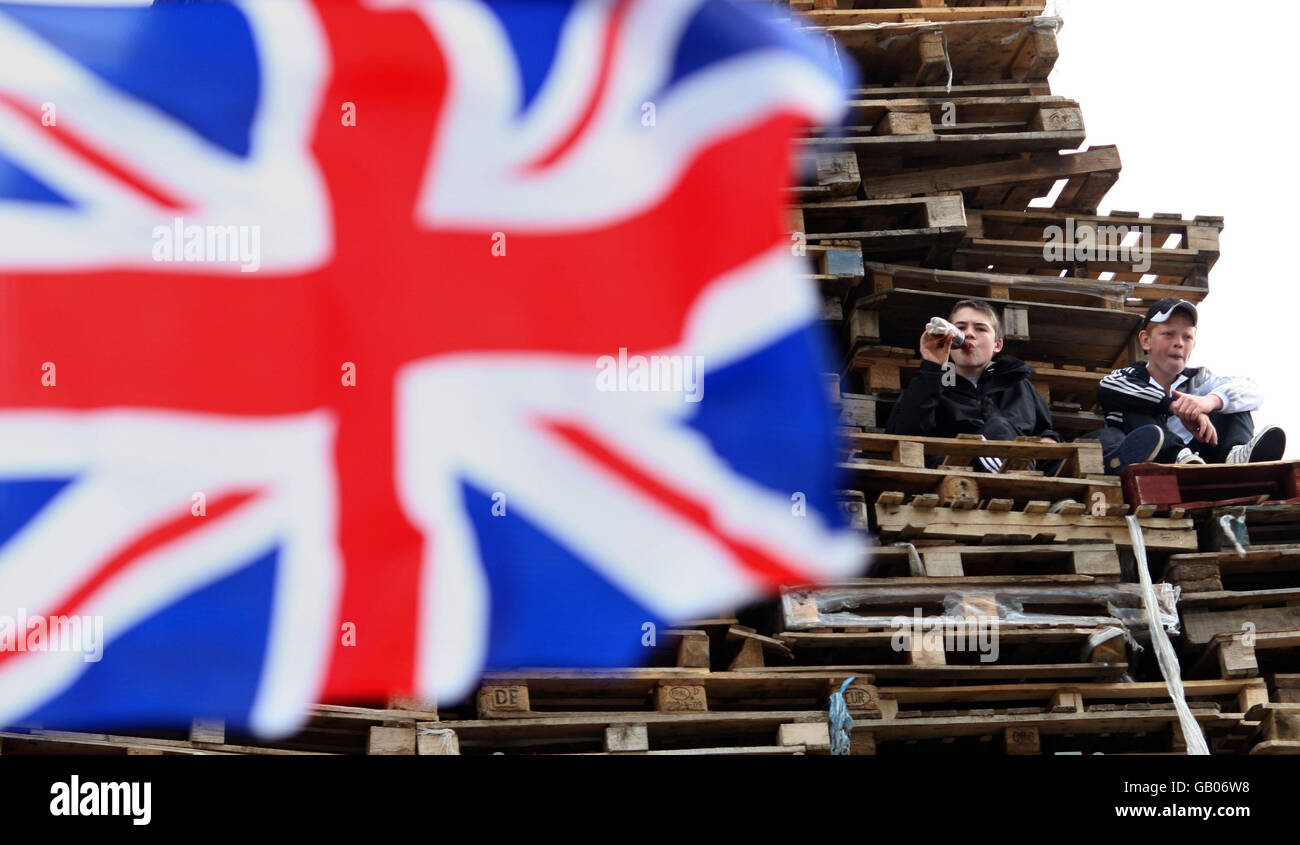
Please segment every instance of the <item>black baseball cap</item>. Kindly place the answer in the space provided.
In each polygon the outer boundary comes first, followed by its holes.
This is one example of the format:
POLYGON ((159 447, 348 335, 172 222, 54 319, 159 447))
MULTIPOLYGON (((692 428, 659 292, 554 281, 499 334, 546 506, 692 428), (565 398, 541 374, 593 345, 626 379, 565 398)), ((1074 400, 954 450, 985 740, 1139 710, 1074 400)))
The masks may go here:
POLYGON ((1169 297, 1160 300, 1152 305, 1148 310, 1143 324, 1143 328, 1152 323, 1162 323, 1170 319, 1175 312, 1182 311, 1189 317, 1193 325, 1197 324, 1197 312, 1194 304, 1184 299, 1169 297))

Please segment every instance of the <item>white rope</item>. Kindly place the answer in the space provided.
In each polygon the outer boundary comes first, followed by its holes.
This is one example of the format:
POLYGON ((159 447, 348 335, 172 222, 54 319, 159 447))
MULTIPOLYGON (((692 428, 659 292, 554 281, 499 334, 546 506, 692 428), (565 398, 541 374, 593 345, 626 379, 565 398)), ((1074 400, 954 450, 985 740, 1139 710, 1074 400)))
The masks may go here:
POLYGON ((951 93, 953 81, 953 68, 950 59, 948 41, 946 31, 940 29, 944 54, 944 58, 947 71, 947 80, 946 93, 951 93))
POLYGON ((924 563, 916 548, 912 543, 906 542, 896 542, 891 545, 899 547, 904 547, 907 549, 909 558, 909 575, 916 577, 922 577, 927 575, 924 563))
POLYGON ((1158 664, 1176 709, 1189 755, 1209 755, 1209 750, 1202 730, 1187 704, 1178 661, 1171 642, 1160 620, 1156 597, 1149 573, 1143 534, 1137 516, 1131 515, 1126 518, 1128 523, 1152 642, 1155 648, 1158 664))
POLYGON ((1233 545, 1238 556, 1245 556, 1245 551, 1238 538, 1235 528, 1234 522, 1241 519, 1230 514, 1223 514, 1219 519, 1218 525, 1225 536, 1233 545))

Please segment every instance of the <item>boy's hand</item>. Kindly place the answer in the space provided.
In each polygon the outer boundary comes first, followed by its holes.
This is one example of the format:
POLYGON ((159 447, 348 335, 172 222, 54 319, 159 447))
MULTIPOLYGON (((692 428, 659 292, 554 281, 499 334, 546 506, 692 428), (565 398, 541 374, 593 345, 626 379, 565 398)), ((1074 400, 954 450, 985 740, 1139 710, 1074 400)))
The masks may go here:
POLYGON ((1222 398, 1216 395, 1199 396, 1173 391, 1175 401, 1170 404, 1170 411, 1176 415, 1191 429, 1194 422, 1203 414, 1207 414, 1221 410, 1223 406, 1222 398))
POLYGON ((1194 432, 1196 439, 1209 445, 1213 446, 1217 446, 1218 442, 1217 431, 1207 415, 1202 415, 1187 427, 1194 432))
POLYGON ((924 330, 919 343, 921 357, 926 361, 930 361, 942 367, 948 362, 951 347, 952 335, 947 334, 940 337, 924 330))

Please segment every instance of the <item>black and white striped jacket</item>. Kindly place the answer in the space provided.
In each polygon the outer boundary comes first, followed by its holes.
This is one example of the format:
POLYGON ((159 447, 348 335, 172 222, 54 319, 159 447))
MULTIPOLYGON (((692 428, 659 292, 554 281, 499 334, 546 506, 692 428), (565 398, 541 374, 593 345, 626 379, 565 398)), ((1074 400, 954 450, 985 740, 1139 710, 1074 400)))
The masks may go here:
MULTIPOLYGON (((1127 432, 1142 425, 1153 423, 1167 427, 1173 396, 1151 380, 1146 362, 1138 362, 1127 367, 1115 370, 1101 380, 1098 389, 1098 399, 1108 426, 1118 427, 1127 432)), ((1256 410, 1262 403, 1262 396, 1256 383, 1249 378, 1216 376, 1206 367, 1185 368, 1171 387, 1180 392, 1200 396, 1218 394, 1225 403, 1221 413, 1234 413, 1256 410)))

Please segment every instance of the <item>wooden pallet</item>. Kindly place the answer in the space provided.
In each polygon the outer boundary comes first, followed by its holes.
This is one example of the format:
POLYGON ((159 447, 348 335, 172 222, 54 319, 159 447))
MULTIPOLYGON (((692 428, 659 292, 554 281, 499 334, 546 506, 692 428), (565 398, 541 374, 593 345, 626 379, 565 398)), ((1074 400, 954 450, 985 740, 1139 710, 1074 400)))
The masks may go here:
POLYGON ((1300 543, 1300 500, 1264 503, 1264 493, 1254 499, 1259 504, 1247 504, 1220 506, 1198 513, 1203 518, 1200 526, 1201 546, 1207 550, 1236 549, 1235 541, 1247 549, 1263 546, 1300 543))
MULTIPOLYGON (((814 669, 769 673, 762 666, 744 671, 709 672, 700 670, 622 670, 601 672, 569 670, 532 670, 488 675, 477 694, 478 719, 545 718, 565 713, 612 711, 622 713, 637 711, 663 713, 818 709, 826 706, 829 695, 854 674, 814 669)), ((857 675, 852 687, 855 706, 876 709, 876 694, 871 675, 857 675)), ((779 644, 788 654, 788 646, 779 644)))
POLYGON ((837 424, 843 427, 851 427, 856 431, 865 430, 874 432, 880 419, 877 412, 877 398, 869 395, 844 393, 839 395, 839 400, 834 404, 838 413, 837 424))
MULTIPOLYGON (((1203 511, 1229 505, 1262 504, 1267 501, 1300 500, 1300 462, 1278 461, 1269 463, 1184 465, 1143 463, 1125 467, 1122 477, 1125 500, 1134 505, 1153 504, 1160 510, 1176 506, 1190 512, 1203 511)), ((1248 515, 1259 523, 1272 518, 1275 522, 1291 521, 1293 514, 1300 514, 1300 508, 1291 505, 1279 506, 1272 511, 1251 510, 1248 515)))
MULTIPOLYGON (((963 711, 970 708, 995 707, 1000 712, 1013 704, 1026 713, 1136 712, 1174 709, 1167 685, 1162 681, 1152 682, 1090 683, 1038 683, 924 687, 877 687, 882 718, 910 718, 972 715, 963 711)), ((1268 702, 1268 690, 1264 679, 1247 679, 1187 681, 1183 690, 1189 702, 1214 703, 1224 710, 1243 713, 1255 705, 1268 702)))
POLYGON ((1127 644, 1121 636, 1093 647, 1098 625, 1031 627, 1006 624, 998 626, 996 651, 990 641, 982 647, 977 634, 963 642, 959 637, 935 637, 927 645, 920 636, 903 639, 895 631, 788 631, 778 636, 794 650, 800 666, 837 666, 848 663, 871 667, 877 679, 901 676, 890 668, 925 670, 924 678, 940 677, 978 683, 1000 680, 1118 679, 1128 668, 1127 644), (938 673, 939 669, 962 671, 938 673))
MULTIPOLYGON (((915 494, 907 505, 904 494, 887 490, 877 498, 874 513, 874 527, 884 541, 940 540, 995 545, 1026 543, 1110 543, 1124 550, 1133 547, 1128 523, 1122 514, 1127 506, 1097 499, 1095 504, 1106 509, 1105 515, 1093 516, 1082 503, 1092 500, 1088 497, 1064 496, 1059 498, 1073 498, 1080 505, 1070 507, 1070 513, 1049 513, 1051 500, 1029 500, 1020 511, 1012 508, 1013 499, 985 499, 985 507, 941 507, 938 494, 915 494), (1080 506, 1084 512, 1074 512, 1080 506)), ((1139 522, 1147 549, 1154 551, 1189 552, 1198 549, 1192 520, 1150 517, 1145 510, 1138 510, 1139 522)), ((985 496, 995 496, 985 484, 985 496)))
POLYGON ((1087 576, 1097 583, 1121 580, 1121 568, 1118 549, 1111 543, 1085 543, 1081 544, 986 546, 958 545, 919 546, 914 556, 906 547, 885 545, 871 550, 872 574, 874 578, 919 577, 945 578, 987 576, 991 577, 1070 574, 1087 576))
POLYGON ((1226 591, 1197 593, 1181 596, 1179 603, 1183 631, 1188 647, 1194 651, 1209 645, 1221 636, 1242 635, 1242 643, 1247 646, 1264 634, 1300 634, 1300 587, 1282 590, 1226 591))
MULTIPOLYGON (((1127 669, 1126 629, 1139 638, 1146 630, 1145 616, 1136 585, 1097 585, 1085 576, 1016 576, 952 579, 857 579, 813 588, 789 587, 782 592, 782 632, 776 637, 791 646, 800 665, 841 666, 847 653, 854 665, 871 666, 875 678, 896 676, 877 667, 891 665, 930 670, 961 667, 968 670, 967 680, 1046 678, 1116 678, 1127 669), (1028 672, 1023 668, 1036 666, 1044 671, 1028 672)), ((1158 586, 1164 623, 1174 624, 1173 592, 1162 584, 1158 586)))
MULTIPOLYGON (((1001 313, 1006 329, 1004 351, 1023 360, 1048 360, 1081 367, 1114 367, 1117 360, 1126 360, 1131 356, 1130 341, 1141 320, 1138 315, 1110 308, 1011 300, 1005 297, 991 295, 984 298, 1001 313)), ((885 291, 858 296, 846 316, 848 344, 850 348, 862 345, 913 346, 930 317, 948 314, 952 306, 961 296, 929 290, 898 287, 885 291)))
POLYGON ((1278 671, 1295 672, 1300 669, 1300 628, 1291 630, 1254 632, 1226 632, 1214 635, 1204 649, 1199 651, 1193 646, 1185 649, 1183 656, 1186 677, 1245 678, 1278 671))
POLYGON ((946 127, 926 127, 923 113, 911 120, 900 116, 908 112, 890 111, 882 121, 885 127, 869 126, 850 126, 820 137, 799 139, 796 147, 806 150, 828 146, 849 151, 858 156, 858 165, 863 181, 894 170, 882 166, 894 157, 924 163, 930 166, 969 166, 994 157, 1004 158, 1036 153, 1049 154, 1075 149, 1083 143, 1085 136, 1080 109, 1076 107, 1043 109, 1044 121, 1030 122, 1035 128, 1018 131, 966 132, 958 133, 942 131, 946 127))
MULTIPOLYGON (((946 663, 941 664, 898 662, 896 655, 887 657, 894 662, 843 662, 832 659, 844 654, 833 647, 814 649, 795 654, 804 665, 785 667, 769 667, 763 670, 770 673, 803 672, 809 669, 875 678, 878 683, 886 680, 894 684, 932 685, 941 683, 984 684, 995 682, 1069 682, 1119 679, 1128 669, 1128 663, 1112 654, 1098 655, 1098 662, 1079 661, 1077 654, 1068 654, 1066 662, 1053 663, 1042 660, 1042 653, 1034 657, 1034 663, 946 663)), ((1022 637, 1016 645, 1023 645, 1029 641, 1022 637)))
POLYGON ((800 277, 817 285, 823 300, 823 319, 832 324, 832 334, 837 335, 843 332, 840 323, 843 319, 844 310, 843 305, 856 285, 860 283, 863 271, 861 246, 855 241, 824 241, 817 243, 800 245, 809 262, 811 272, 800 277))
POLYGON ((1087 479, 1103 475, 1102 453, 1100 441, 1085 441, 1070 443, 1045 443, 1035 437, 1021 437, 1013 441, 980 439, 978 435, 949 438, 861 433, 847 435, 847 445, 867 460, 866 455, 887 456, 872 460, 876 464, 923 468, 927 466, 927 460, 949 466, 966 468, 975 457, 996 457, 1004 460, 1004 475, 1028 471, 1031 464, 1038 466, 1057 461, 1061 462, 1055 477, 1087 479))
MULTIPOLYGON (((932 619, 976 620, 996 623, 1003 638, 1010 635, 1027 637, 1056 629, 1071 631, 1110 626, 1126 627, 1134 636, 1144 636, 1148 625, 1140 585, 1079 583, 1076 576, 1040 576, 1029 584, 1023 576, 965 579, 853 579, 813 587, 805 586, 784 587, 781 596, 783 639, 803 632, 868 634, 897 632, 901 626, 911 625, 918 615, 925 625, 932 619)), ((1176 621, 1175 592, 1168 584, 1156 584, 1156 593, 1163 622, 1172 627, 1176 621)), ((875 642, 870 636, 862 642, 875 642)))
POLYGON ((847 100, 939 99, 949 97, 1012 97, 1045 96, 1051 94, 1050 86, 1045 80, 1029 80, 1022 82, 956 83, 950 88, 945 84, 913 86, 909 85, 897 85, 881 86, 865 85, 847 91, 847 100))
MULTIPOLYGON (((1032 370, 1031 383, 1052 406, 1053 421, 1059 431, 1091 431, 1104 425, 1104 418, 1090 410, 1095 407, 1098 385, 1110 368, 1100 368, 1090 371, 1076 365, 1065 365, 1070 369, 1050 366, 1043 362, 1027 362, 1032 370)), ((920 369, 921 363, 914 349, 862 343, 854 348, 846 363, 846 370, 860 380, 865 393, 873 396, 877 402, 892 402, 893 398, 920 369)), ((888 419, 888 415, 877 415, 881 423, 888 419)))
POLYGON ((1288 703, 1265 703, 1256 704, 1246 715, 1246 719, 1259 722, 1258 734, 1260 741, 1251 750, 1250 754, 1263 755, 1300 755, 1300 705, 1288 703))
POLYGON ((807 276, 819 280, 843 280, 856 281, 864 274, 861 246, 855 242, 847 241, 842 243, 830 240, 824 240, 817 243, 809 243, 804 246, 805 254, 811 265, 811 273, 807 276))
POLYGON ((814 148, 810 150, 803 150, 796 156, 796 166, 802 177, 798 185, 790 187, 788 191, 800 202, 813 202, 856 197, 861 184, 857 155, 850 151, 836 151, 814 148))
POLYGON ((1241 555, 1230 549, 1201 553, 1173 555, 1167 561, 1162 580, 1178 586, 1184 596, 1202 593, 1216 593, 1226 590, 1267 590, 1300 587, 1300 546, 1289 544, 1274 545, 1249 545, 1241 555))
POLYGON ((1058 56, 1055 32, 1028 19, 1014 18, 992 20, 905 23, 868 28, 840 25, 810 28, 830 35, 857 63, 866 79, 881 83, 911 85, 945 84, 951 66, 954 84, 963 84, 1010 81, 1046 80, 1058 56))
MULTIPOLYGON (((1011 508, 1026 508, 1033 502, 1052 503, 1062 499, 1071 499, 1091 505, 1101 501, 1119 503, 1119 483, 1111 478, 1052 478, 1037 472, 1026 472, 991 474, 950 467, 927 469, 890 464, 870 464, 865 461, 849 460, 839 464, 848 489, 857 490, 874 503, 882 493, 903 493, 907 495, 935 495, 935 502, 923 498, 912 507, 938 506, 944 500, 975 499, 977 508, 981 499, 996 512, 1005 505, 997 499, 1011 500, 1011 508)), ((1185 546, 1179 543, 1178 551, 1196 551, 1195 537, 1185 546)))
POLYGON ((1063 269, 1070 277, 1097 278, 1099 273, 1112 273, 1112 280, 1140 286, 1134 290, 1134 306, 1144 313, 1150 303, 1167 296, 1194 293, 1190 298, 1200 301, 1207 294, 1208 274, 1219 256, 1219 235, 1223 225, 1223 217, 1198 217, 1187 221, 1177 214, 1157 214, 1144 218, 1136 212, 1113 211, 1104 216, 1065 213, 1048 209, 1031 209, 1026 211, 970 210, 965 235, 953 258, 955 268, 1003 273, 1058 277, 1063 269), (1147 267, 1143 270, 1133 269, 1140 263, 1147 267))
POLYGON ((911 256, 928 263, 946 261, 965 231, 965 218, 960 195, 889 200, 849 200, 802 204, 793 209, 792 225, 810 241, 827 240, 837 243, 848 241, 860 243, 863 255, 887 254, 901 260, 911 256))
MULTIPOLYGON (((998 299, 1018 303, 1037 303, 1123 310, 1130 286, 1120 282, 1053 276, 1010 275, 979 270, 936 270, 901 265, 866 262, 863 267, 866 284, 859 290, 861 294, 882 293, 898 288, 921 290, 950 295, 954 302, 960 298, 998 299)), ((1017 326, 1008 318, 1009 335, 1016 336, 1017 326)))
POLYGON ((196 744, 186 740, 111 734, 33 729, 0 731, 0 755, 38 755, 121 756, 154 755, 185 756, 310 754, 310 752, 230 744, 196 744))
POLYGON ((1279 703, 1300 704, 1300 674, 1288 673, 1272 673, 1270 677, 1270 686, 1273 692, 1272 700, 1279 703))
MULTIPOLYGON (((893 719, 854 723, 853 736, 856 747, 873 749, 857 753, 952 753, 967 756, 980 753, 1003 753, 1013 755, 1030 755, 1072 753, 1186 753, 1186 746, 1174 709, 1106 710, 1070 713, 981 713, 975 715, 893 719)), ((1193 715, 1209 737, 1230 737, 1241 729, 1243 713, 1222 713, 1214 704, 1192 704, 1193 715)))
MULTIPOLYGON (((1112 717, 1141 714, 1176 718, 1176 711, 1164 681, 1144 683, 1079 683, 991 685, 972 687, 880 687, 879 692, 883 721, 862 723, 862 730, 872 731, 878 724, 887 728, 897 721, 920 725, 919 720, 946 720, 959 727, 998 717, 1014 717, 1017 721, 1061 715, 1085 715, 1108 722, 1106 731, 1069 731, 1092 740, 1110 740, 1080 744, 1078 736, 1040 734, 1035 725, 1015 724, 1003 738, 1007 752, 1017 749, 1022 753, 1056 753, 1068 750, 1111 753, 1151 752, 1186 753, 1181 731, 1172 721, 1162 730, 1120 722, 1118 731, 1110 731, 1112 717), (1157 734, 1137 748, 1132 743, 1152 733, 1157 734)), ((1255 725, 1241 720, 1241 715, 1256 705, 1267 702, 1267 687, 1261 679, 1185 682, 1184 690, 1190 708, 1201 720, 1214 753, 1241 753, 1253 746, 1255 725)), ((935 739, 928 730, 906 746, 909 751, 921 750, 916 739, 935 739)), ((953 736, 938 738, 955 745, 953 736)))
POLYGON ((200 719, 194 721, 189 730, 138 730, 128 733, 49 730, 37 725, 26 725, 1 734, 4 753, 177 754, 416 754, 418 727, 436 723, 439 717, 434 703, 395 697, 385 706, 373 707, 318 705, 311 708, 303 728, 293 736, 272 741, 229 732, 222 720, 200 719))
POLYGON ((923 5, 892 0, 878 8, 858 8, 846 5, 841 7, 828 6, 824 0, 807 1, 794 0, 790 6, 802 12, 801 20, 817 26, 849 26, 857 24, 908 23, 921 21, 940 22, 1019 18, 1031 19, 1043 13, 1043 3, 1020 5, 1003 1, 968 5, 923 5))
POLYGON ((601 712, 502 719, 444 721, 439 728, 455 733, 461 754, 524 753, 580 753, 665 751, 723 753, 727 750, 784 747, 791 753, 829 753, 829 748, 825 711, 794 710, 788 711, 730 712, 601 712))
MULTIPOLYGON (((613 714, 607 713, 506 720, 480 720, 444 723, 444 729, 454 732, 464 753, 635 754, 728 754, 829 753, 829 732, 825 712, 794 711, 754 713, 613 714)), ((855 712, 851 746, 852 754, 873 754, 896 743, 951 742, 984 736, 1004 739, 1006 753, 1048 753, 1115 736, 1106 749, 1123 750, 1147 735, 1165 733, 1160 751, 1184 751, 1174 710, 1154 707, 1147 709, 1100 710, 1068 713, 993 712, 959 716, 874 719, 855 712)), ((1210 735, 1241 729, 1242 713, 1225 713, 1212 703, 1193 703, 1195 717, 1210 735)))
POLYGON ((1049 195, 1059 180, 1066 181, 1051 207, 1060 212, 1095 213, 1102 199, 1118 179, 1122 161, 1115 146, 1097 146, 1078 152, 1049 151, 1000 157, 957 165, 948 161, 908 160, 900 151, 896 161, 885 161, 861 173, 855 156, 853 166, 863 195, 867 198, 924 195, 956 190, 962 191, 966 209, 1002 209, 1018 211, 1028 208, 1031 200, 1049 195))
POLYGON ((1078 147, 1085 135, 1082 113, 1076 101, 1056 96, 993 97, 961 97, 948 94, 929 98, 907 99, 848 100, 845 120, 835 127, 818 130, 816 138, 807 139, 803 145, 830 144, 856 152, 870 172, 874 156, 892 154, 933 158, 942 150, 955 156, 1019 153, 1042 151, 1054 152, 1078 147))

